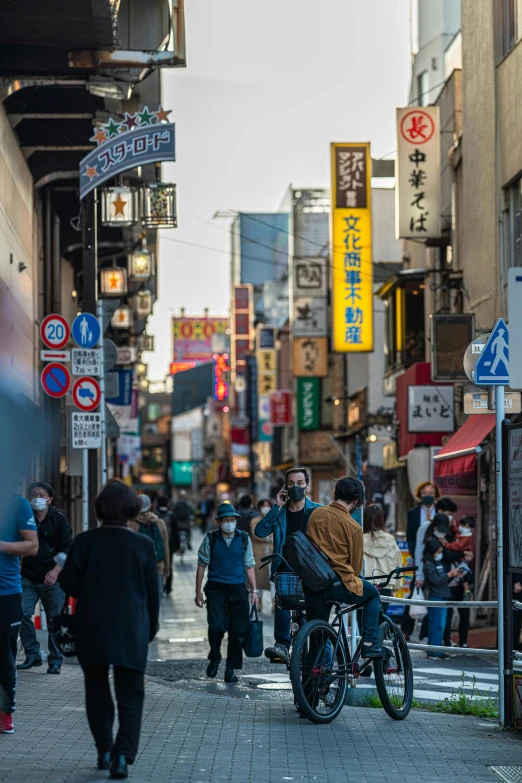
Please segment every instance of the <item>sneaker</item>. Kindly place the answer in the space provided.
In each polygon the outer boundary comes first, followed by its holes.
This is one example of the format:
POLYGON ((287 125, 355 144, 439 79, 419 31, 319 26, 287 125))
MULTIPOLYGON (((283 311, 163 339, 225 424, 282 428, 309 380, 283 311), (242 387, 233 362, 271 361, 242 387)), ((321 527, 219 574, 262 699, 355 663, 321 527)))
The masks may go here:
POLYGON ((289 648, 285 645, 281 643, 276 643, 271 647, 265 649, 264 653, 266 657, 272 660, 275 659, 280 659, 286 663, 290 662, 289 648))
POLYGON ((236 683, 238 682, 238 678, 235 674, 233 669, 229 668, 227 668, 225 672, 224 681, 227 683, 236 683))
POLYGON ((369 645, 363 644, 361 652, 361 658, 372 658, 381 659, 386 656, 386 650, 378 644, 374 643, 375 644, 369 645))
POLYGON ((0 711, 0 733, 9 734, 14 733, 14 729, 13 718, 12 714, 5 713, 0 711))

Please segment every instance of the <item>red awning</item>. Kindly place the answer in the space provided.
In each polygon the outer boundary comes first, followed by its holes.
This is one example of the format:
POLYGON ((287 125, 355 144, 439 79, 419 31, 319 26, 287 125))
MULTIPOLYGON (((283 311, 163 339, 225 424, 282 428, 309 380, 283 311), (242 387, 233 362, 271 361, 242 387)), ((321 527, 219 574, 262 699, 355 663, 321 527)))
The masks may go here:
POLYGON ((480 414, 470 415, 466 422, 455 432, 439 452, 434 458, 436 462, 466 455, 478 453, 482 442, 489 434, 495 426, 495 413, 490 414, 480 414))

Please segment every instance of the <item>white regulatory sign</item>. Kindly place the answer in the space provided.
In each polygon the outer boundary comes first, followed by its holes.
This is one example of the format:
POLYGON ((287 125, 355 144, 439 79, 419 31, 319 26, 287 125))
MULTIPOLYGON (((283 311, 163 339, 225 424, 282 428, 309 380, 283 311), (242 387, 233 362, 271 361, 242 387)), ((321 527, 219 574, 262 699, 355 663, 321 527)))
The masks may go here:
POLYGON ((72 374, 75 376, 97 376, 101 375, 101 367, 102 353, 103 349, 89 349, 77 348, 72 350, 72 374))
POLYGON ((88 413, 72 412, 72 447, 78 449, 96 449, 101 447, 101 414, 97 413, 88 413))

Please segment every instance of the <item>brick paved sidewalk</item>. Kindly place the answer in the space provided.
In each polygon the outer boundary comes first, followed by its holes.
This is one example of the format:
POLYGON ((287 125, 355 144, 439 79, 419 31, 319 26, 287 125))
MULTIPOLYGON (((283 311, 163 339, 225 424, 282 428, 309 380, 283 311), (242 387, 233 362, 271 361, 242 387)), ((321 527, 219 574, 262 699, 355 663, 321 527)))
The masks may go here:
MULTIPOLYGON (((522 741, 517 734, 502 731, 483 720, 415 711, 404 722, 392 722, 382 710, 346 707, 335 723, 319 727, 298 718, 291 704, 236 699, 181 690, 158 681, 147 682, 146 710, 139 755, 130 775, 135 783, 177 781, 184 783, 229 781, 240 782, 319 781, 327 783, 398 781, 402 783, 434 783, 451 779, 467 781, 499 781, 486 765, 522 765, 522 741)), ((82 672, 76 665, 64 665, 61 677, 49 677, 43 669, 20 674, 15 735, 0 737, 0 781, 11 783, 81 783, 107 779, 107 773, 97 773, 93 767, 95 753, 84 713, 82 672)))

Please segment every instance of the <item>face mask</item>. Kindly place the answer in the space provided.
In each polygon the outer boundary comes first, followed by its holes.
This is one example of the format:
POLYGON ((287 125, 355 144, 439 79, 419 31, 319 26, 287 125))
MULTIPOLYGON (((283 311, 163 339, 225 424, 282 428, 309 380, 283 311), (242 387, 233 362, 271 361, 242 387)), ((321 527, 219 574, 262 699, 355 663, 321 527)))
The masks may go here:
POLYGON ((427 506, 429 506, 433 505, 434 500, 434 496, 430 495, 424 495, 422 499, 422 503, 427 506))
POLYGON ((294 502, 298 502, 302 500, 305 496, 306 492, 306 487, 293 486, 288 489, 288 495, 290 499, 294 502))
POLYGON ((443 532, 442 532, 435 530, 434 533, 435 537, 436 537, 441 540, 446 538, 446 534, 443 532))
POLYGON ((272 509, 268 506, 266 506, 261 509, 261 514, 264 516, 272 509))
POLYGON ((31 500, 31 506, 35 511, 39 512, 44 511, 47 507, 47 500, 44 498, 35 498, 31 500))
POLYGON ((461 526, 459 526, 459 534, 462 536, 467 537, 472 535, 472 530, 468 528, 461 526))
POLYGON ((234 520, 234 522, 226 522, 221 525, 221 528, 223 532, 229 534, 234 533, 237 524, 234 520))
POLYGON ((444 553, 439 553, 435 555, 434 556, 434 560, 435 562, 439 562, 442 560, 443 554, 444 553))

